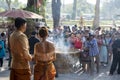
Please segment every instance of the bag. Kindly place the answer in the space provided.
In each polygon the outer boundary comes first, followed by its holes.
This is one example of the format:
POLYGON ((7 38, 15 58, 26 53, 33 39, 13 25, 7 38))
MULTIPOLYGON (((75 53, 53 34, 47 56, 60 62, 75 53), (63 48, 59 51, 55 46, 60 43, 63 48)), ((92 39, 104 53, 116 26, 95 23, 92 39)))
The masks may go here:
POLYGON ((81 61, 86 62, 90 62, 91 60, 90 61, 89 51, 88 50, 84 50, 80 55, 81 61))

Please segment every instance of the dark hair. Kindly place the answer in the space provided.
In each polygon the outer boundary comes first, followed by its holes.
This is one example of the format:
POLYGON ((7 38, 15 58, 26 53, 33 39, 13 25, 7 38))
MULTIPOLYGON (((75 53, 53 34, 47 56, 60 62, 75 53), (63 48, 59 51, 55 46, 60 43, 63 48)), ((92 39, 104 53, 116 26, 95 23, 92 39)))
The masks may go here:
POLYGON ((39 34, 41 38, 46 38, 44 37, 48 36, 48 29, 45 27, 41 27, 39 31, 39 34))
POLYGON ((91 29, 90 25, 89 27, 88 25, 88 29, 91 29))
POLYGON ((96 28, 99 30, 101 30, 101 27, 96 28))
POLYGON ((6 35, 5 34, 3 31, 1 34, 2 37, 6 35))
POLYGON ((30 34, 32 35, 36 35, 38 33, 34 31, 30 34))
POLYGON ((19 17, 15 19, 15 27, 18 29, 24 24, 27 22, 25 19, 19 17))

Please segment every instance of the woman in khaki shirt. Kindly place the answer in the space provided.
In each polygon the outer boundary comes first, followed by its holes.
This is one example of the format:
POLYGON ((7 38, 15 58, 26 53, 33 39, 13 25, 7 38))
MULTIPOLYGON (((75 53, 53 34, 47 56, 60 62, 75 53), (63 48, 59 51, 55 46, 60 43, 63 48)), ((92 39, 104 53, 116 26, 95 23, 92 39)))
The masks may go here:
POLYGON ((45 27, 41 27, 39 31, 39 35, 41 42, 36 43, 35 47, 34 48, 34 55, 33 60, 35 60, 36 64, 35 63, 34 74, 34 80, 54 80, 55 78, 56 71, 54 66, 53 63, 53 62, 56 58, 55 52, 55 48, 53 44, 50 42, 46 41, 46 39, 48 36, 48 31, 45 27))

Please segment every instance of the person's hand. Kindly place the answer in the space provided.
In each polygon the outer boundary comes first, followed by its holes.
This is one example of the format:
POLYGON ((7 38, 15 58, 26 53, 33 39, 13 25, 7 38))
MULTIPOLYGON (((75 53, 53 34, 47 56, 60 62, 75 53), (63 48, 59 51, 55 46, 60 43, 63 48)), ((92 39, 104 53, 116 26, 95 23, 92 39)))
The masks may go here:
POLYGON ((32 59, 33 62, 35 60, 33 56, 32 59))

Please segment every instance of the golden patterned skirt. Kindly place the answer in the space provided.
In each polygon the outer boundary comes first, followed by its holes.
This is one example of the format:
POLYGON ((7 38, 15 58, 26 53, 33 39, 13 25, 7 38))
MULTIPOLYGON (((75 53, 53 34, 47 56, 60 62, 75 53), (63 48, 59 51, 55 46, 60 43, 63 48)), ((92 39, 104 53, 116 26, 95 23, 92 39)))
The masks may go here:
POLYGON ((31 73, 30 69, 11 69, 10 74, 10 80, 31 80, 31 73))
POLYGON ((49 62, 37 62, 34 69, 34 80, 55 80, 55 77, 56 71, 53 63, 51 61, 49 62))

